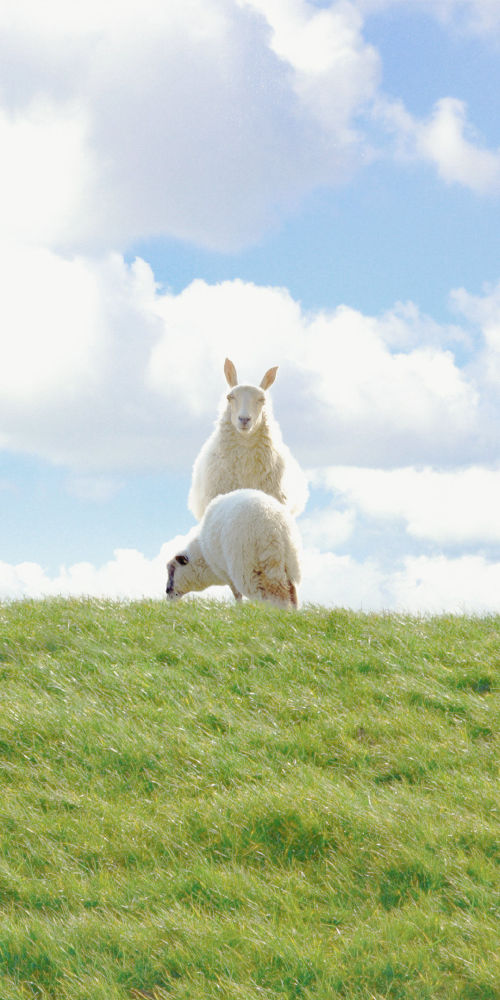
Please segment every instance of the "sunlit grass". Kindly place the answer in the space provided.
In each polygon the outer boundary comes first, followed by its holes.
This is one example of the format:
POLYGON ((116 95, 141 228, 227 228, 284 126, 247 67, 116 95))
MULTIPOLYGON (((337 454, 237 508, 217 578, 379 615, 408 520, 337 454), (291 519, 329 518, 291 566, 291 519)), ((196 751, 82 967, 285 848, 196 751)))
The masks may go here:
POLYGON ((192 601, 172 607, 156 602, 124 604, 64 600, 0 605, 0 995, 1 999, 120 1000, 127 998, 320 998, 497 1000, 500 975, 498 952, 498 668, 500 664, 500 619, 413 619, 310 608, 294 614, 247 604, 240 608, 192 601))

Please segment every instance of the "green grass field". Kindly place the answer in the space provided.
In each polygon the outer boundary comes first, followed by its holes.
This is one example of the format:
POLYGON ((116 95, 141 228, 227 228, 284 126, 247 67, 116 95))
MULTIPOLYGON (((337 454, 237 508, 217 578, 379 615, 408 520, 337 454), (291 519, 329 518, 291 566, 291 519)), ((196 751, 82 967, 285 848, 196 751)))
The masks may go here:
POLYGON ((0 605, 0 999, 45 998, 68 1000, 315 998, 353 1000, 495 1000, 500 996, 499 899, 498 669, 500 665, 500 618, 439 618, 424 620, 307 608, 296 614, 245 604, 242 608, 191 601, 178 605, 59 600, 0 605))

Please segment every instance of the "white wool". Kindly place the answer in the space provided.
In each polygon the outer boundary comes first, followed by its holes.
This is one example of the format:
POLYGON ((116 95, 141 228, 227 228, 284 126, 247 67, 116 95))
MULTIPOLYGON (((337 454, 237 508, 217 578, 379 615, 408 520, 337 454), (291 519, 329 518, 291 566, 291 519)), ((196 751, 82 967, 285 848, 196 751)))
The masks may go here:
POLYGON ((197 520, 201 519, 209 503, 214 497, 242 488, 260 489, 285 505, 295 516, 301 513, 307 501, 308 491, 306 478, 287 446, 283 442, 280 429, 273 416, 271 402, 265 390, 274 380, 277 369, 270 369, 263 378, 260 387, 237 384, 236 372, 232 363, 226 360, 225 370, 227 379, 233 390, 223 402, 215 429, 202 447, 194 463, 188 505, 197 520))
POLYGON ((300 566, 299 561, 300 541, 294 520, 280 502, 259 490, 239 489, 219 496, 210 502, 198 530, 185 549, 168 564, 169 576, 167 595, 172 598, 179 597, 192 590, 202 590, 211 585, 229 585, 237 598, 243 595, 251 599, 265 600, 283 607, 297 607, 296 585, 300 582, 300 566))

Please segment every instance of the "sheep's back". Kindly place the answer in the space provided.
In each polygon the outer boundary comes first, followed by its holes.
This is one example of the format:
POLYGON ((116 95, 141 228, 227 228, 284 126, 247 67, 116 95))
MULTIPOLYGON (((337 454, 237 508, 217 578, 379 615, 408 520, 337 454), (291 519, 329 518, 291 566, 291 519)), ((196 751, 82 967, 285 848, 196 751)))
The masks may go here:
POLYGON ((224 574, 242 591, 248 590, 251 574, 256 566, 265 566, 271 573, 279 575, 286 567, 297 582, 301 578, 295 544, 296 529, 282 504, 263 492, 251 489, 239 489, 213 500, 206 511, 200 535, 200 542, 204 556, 213 571, 220 576, 224 574))

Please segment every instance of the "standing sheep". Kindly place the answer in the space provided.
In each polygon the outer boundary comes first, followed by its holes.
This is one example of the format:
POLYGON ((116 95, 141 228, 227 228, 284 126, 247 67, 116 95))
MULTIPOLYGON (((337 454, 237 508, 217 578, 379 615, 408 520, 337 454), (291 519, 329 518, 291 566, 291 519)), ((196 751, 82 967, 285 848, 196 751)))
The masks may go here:
POLYGON ((264 600, 284 608, 296 608, 298 604, 296 585, 300 582, 299 550, 300 544, 294 521, 280 502, 258 490, 240 489, 217 497, 211 501, 195 534, 184 549, 167 563, 168 577, 166 592, 169 599, 174 600, 193 590, 199 591, 213 585, 229 585, 237 601, 243 595, 251 599, 264 600))
POLYGON ((213 432, 202 447, 194 463, 188 505, 197 520, 201 519, 209 502, 216 496, 241 488, 259 489, 286 505, 292 514, 297 515, 304 509, 308 494, 306 477, 282 440, 280 429, 273 417, 271 403, 266 392, 276 378, 277 367, 269 368, 259 386, 238 384, 236 369, 230 359, 225 359, 224 372, 231 390, 223 404, 218 421, 213 432))

